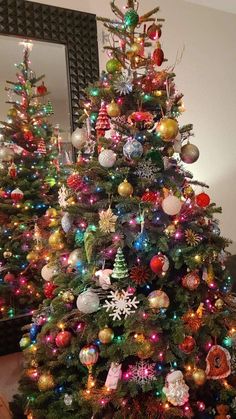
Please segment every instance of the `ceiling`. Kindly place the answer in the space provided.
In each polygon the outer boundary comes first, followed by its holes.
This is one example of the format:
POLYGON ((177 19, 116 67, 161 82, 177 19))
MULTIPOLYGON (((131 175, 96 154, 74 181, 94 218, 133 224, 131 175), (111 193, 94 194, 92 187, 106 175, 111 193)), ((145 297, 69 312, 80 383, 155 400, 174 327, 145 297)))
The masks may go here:
POLYGON ((204 6, 232 13, 236 13, 236 0, 184 0, 186 1, 204 6))

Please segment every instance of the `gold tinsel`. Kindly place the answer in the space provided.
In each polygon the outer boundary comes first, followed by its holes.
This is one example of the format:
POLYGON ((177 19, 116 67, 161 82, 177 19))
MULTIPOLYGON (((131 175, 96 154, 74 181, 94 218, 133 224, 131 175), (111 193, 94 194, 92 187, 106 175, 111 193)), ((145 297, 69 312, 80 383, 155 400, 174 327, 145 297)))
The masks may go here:
POLYGON ((201 240, 201 236, 196 233, 192 230, 191 229, 187 229, 185 232, 185 237, 187 244, 193 247, 198 245, 199 244, 201 240))

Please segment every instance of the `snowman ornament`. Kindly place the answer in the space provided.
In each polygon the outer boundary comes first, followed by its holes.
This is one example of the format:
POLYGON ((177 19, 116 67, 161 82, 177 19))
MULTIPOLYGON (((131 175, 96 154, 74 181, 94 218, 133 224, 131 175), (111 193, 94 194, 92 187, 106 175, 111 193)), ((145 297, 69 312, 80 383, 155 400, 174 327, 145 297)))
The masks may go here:
POLYGON ((163 391, 167 398, 168 402, 175 406, 181 406, 185 404, 188 400, 189 398, 189 388, 186 384, 184 380, 182 372, 179 369, 168 374, 166 378, 165 386, 163 389, 163 391))

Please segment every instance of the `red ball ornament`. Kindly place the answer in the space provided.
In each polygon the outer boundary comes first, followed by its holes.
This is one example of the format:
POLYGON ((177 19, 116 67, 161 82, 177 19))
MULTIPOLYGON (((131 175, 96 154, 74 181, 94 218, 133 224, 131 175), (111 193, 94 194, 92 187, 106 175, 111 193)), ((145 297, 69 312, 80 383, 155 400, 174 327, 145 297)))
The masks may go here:
POLYGON ((11 197, 13 201, 17 202, 23 199, 24 195, 24 193, 18 188, 14 189, 11 193, 11 197))
POLYGON ((160 26, 159 26, 154 23, 147 29, 147 34, 150 39, 152 40, 156 40, 160 38, 162 33, 160 26))
POLYGON ((145 202, 157 203, 159 199, 159 194, 157 192, 149 191, 148 190, 142 195, 141 199, 144 203, 145 202))
POLYGON ((72 189, 76 192, 80 190, 84 187, 84 183, 81 177, 78 173, 72 173, 67 179, 67 186, 72 189))
POLYGON ((57 287, 54 283, 49 282, 45 283, 45 284, 43 288, 44 294, 46 298, 51 299, 54 297, 54 292, 57 287))
POLYGON ((208 206, 210 203, 210 199, 209 195, 203 192, 199 194, 196 197, 196 202, 198 206, 203 208, 208 206))
POLYGON ((165 255, 161 254, 153 256, 150 262, 150 267, 153 272, 158 275, 162 273, 167 271, 169 267, 169 263, 168 259, 165 255))
POLYGON ((46 95, 47 91, 47 89, 43 81, 42 84, 37 87, 37 94, 41 96, 46 95))
POLYGON ((190 272, 182 278, 182 283, 183 287, 184 287, 190 290, 191 291, 193 291, 197 289, 200 283, 200 279, 199 275, 195 272, 190 272))
POLYGON ((72 336, 70 332, 68 331, 62 331, 58 333, 55 339, 55 344, 56 342, 57 347, 62 348, 69 346, 71 342, 71 338, 72 336))
POLYGON ((154 51, 152 57, 153 62, 158 66, 161 66, 164 60, 164 53, 160 46, 158 46, 154 51))
POLYGON ((4 276, 4 281, 8 283, 13 283, 15 279, 15 275, 9 272, 4 276))
POLYGON ((179 349, 186 354, 190 354, 194 349, 196 345, 195 339, 191 336, 187 336, 183 339, 185 340, 179 345, 179 349))

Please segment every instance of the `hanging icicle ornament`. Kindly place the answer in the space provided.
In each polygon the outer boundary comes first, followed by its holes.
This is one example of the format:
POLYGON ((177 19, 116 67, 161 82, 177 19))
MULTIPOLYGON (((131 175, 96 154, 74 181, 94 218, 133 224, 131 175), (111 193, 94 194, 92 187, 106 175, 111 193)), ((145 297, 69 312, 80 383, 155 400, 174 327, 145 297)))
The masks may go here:
POLYGON ((104 233, 110 233, 115 232, 116 222, 118 218, 115 214, 113 214, 112 210, 110 207, 106 210, 103 210, 99 212, 99 226, 100 230, 104 233))

